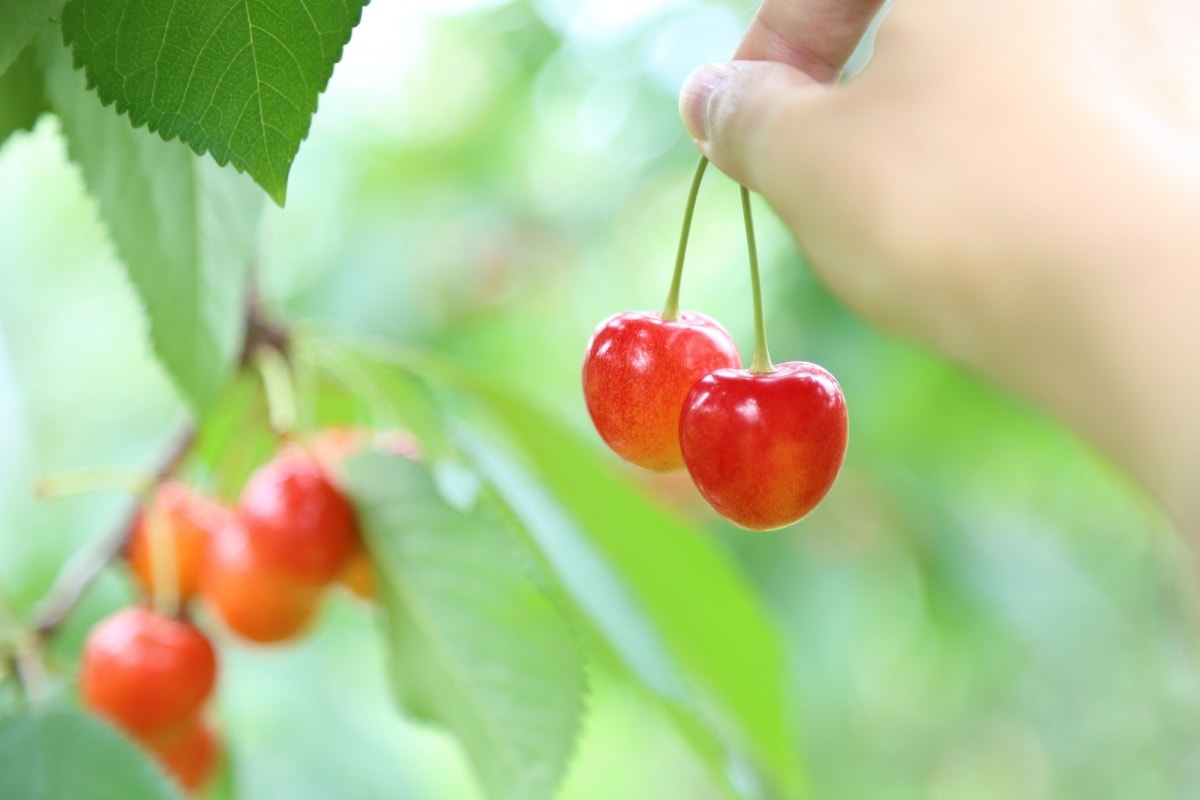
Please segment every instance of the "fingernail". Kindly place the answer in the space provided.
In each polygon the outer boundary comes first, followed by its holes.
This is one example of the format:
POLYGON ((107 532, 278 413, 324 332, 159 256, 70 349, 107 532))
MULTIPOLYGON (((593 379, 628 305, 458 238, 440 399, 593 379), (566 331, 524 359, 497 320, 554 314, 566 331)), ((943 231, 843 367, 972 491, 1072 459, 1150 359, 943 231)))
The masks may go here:
POLYGON ((680 106, 680 113, 686 129, 692 138, 701 142, 708 141, 707 123, 708 119, 707 109, 710 98, 719 85, 728 77, 732 70, 728 63, 710 63, 695 69, 685 81, 681 89, 679 102, 680 106))

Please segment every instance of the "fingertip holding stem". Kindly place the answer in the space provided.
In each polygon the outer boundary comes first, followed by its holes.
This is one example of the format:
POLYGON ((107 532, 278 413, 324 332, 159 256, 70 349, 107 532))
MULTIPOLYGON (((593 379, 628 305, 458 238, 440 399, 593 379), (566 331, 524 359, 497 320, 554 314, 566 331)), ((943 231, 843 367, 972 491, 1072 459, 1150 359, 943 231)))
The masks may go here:
POLYGON ((713 95, 733 71, 733 65, 726 63, 716 62, 703 65, 695 69, 686 79, 681 89, 679 100, 680 113, 686 130, 702 151, 709 155, 705 147, 710 141, 709 110, 713 95))

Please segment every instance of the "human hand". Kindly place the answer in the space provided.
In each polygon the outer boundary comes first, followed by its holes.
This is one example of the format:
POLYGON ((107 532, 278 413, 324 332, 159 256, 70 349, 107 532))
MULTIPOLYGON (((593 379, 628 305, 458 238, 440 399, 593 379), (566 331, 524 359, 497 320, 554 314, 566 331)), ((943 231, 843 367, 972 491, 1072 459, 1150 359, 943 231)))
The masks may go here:
POLYGON ((1181 527, 1200 534, 1200 215, 1200 7, 1185 0, 1010 0, 1004 3, 899 0, 881 26, 872 59, 862 74, 838 86, 833 83, 879 6, 878 0, 766 0, 731 64, 709 65, 692 73, 681 93, 681 113, 700 150, 732 178, 763 194, 792 231, 823 280, 851 307, 883 327, 929 345, 1052 413, 1114 460, 1156 497, 1181 527))

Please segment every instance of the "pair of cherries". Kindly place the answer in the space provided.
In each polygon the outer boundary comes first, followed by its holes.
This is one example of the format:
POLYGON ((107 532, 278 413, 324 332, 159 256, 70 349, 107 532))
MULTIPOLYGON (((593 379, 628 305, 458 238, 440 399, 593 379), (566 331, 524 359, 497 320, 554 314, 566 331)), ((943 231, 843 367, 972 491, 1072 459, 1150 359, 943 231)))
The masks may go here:
POLYGON ((685 467, 700 493, 721 516, 748 530, 770 530, 790 525, 808 514, 826 495, 840 471, 848 440, 848 416, 843 392, 832 374, 816 364, 795 361, 772 365, 767 350, 748 192, 742 190, 757 331, 753 363, 744 370, 733 338, 719 323, 702 313, 677 310, 680 273, 697 190, 706 162, 701 159, 689 198, 673 283, 664 312, 624 312, 608 318, 597 327, 588 344, 583 367, 583 389, 589 414, 600 436, 623 459, 651 471, 668 472, 685 467))
POLYGON ((770 530, 794 523, 814 508, 828 492, 839 471, 847 444, 847 410, 842 391, 833 376, 820 366, 801 361, 782 363, 763 373, 742 368, 735 342, 720 324, 704 314, 684 311, 673 321, 655 313, 629 312, 614 315, 599 325, 588 346, 583 373, 584 392, 591 417, 601 438, 623 459, 652 471, 667 472, 686 467, 698 490, 720 515, 750 530, 770 530))

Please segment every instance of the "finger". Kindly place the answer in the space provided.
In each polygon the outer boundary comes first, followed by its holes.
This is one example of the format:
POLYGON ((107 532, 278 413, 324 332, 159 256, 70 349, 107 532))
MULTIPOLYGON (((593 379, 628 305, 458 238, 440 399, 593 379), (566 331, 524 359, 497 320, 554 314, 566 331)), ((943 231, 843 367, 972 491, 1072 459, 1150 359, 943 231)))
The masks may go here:
POLYGON ((828 83, 836 79, 882 4, 884 0, 764 0, 734 56, 738 60, 772 61, 787 64, 800 70, 818 82, 828 83))
POLYGON ((800 70, 784 64, 752 61, 707 64, 695 70, 685 81, 680 97, 680 110, 685 126, 702 153, 733 180, 763 194, 773 203, 789 193, 792 176, 803 171, 798 159, 825 157, 820 153, 798 145, 794 137, 807 135, 811 127, 806 121, 831 91, 800 70), (779 161, 786 152, 786 162, 779 161))

